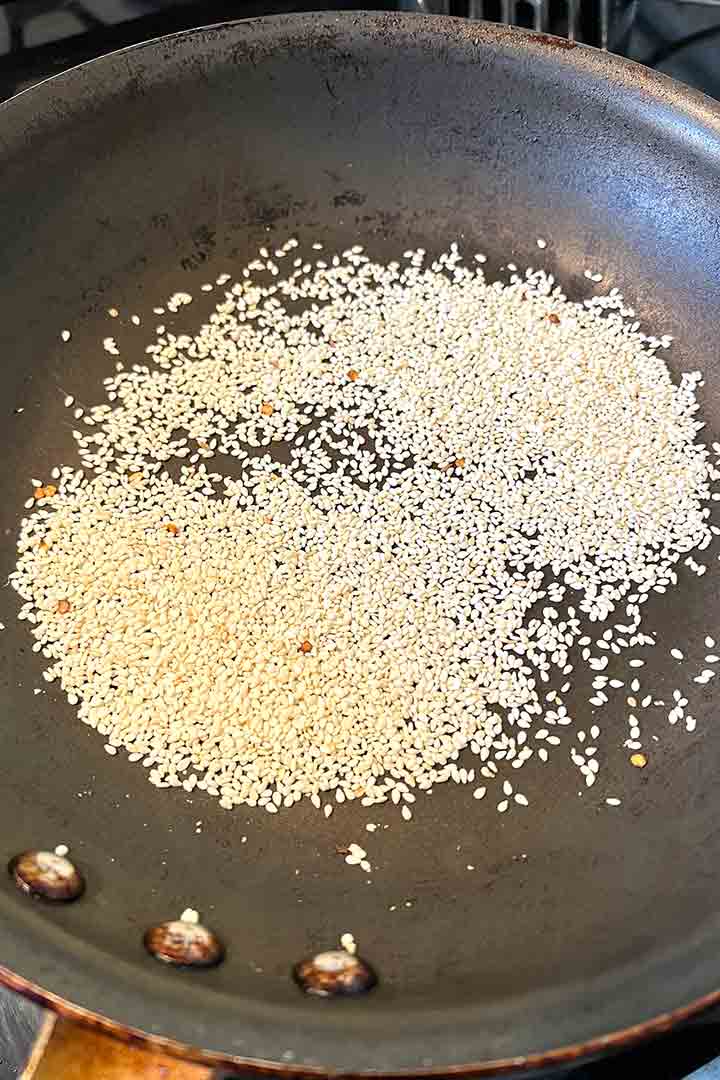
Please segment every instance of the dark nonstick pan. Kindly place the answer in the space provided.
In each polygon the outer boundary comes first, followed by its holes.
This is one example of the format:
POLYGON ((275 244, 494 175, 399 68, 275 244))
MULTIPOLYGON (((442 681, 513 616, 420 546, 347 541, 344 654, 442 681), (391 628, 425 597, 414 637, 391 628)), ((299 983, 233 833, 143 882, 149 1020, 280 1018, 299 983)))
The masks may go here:
MULTIPOLYGON (((524 770, 531 810, 502 818, 451 784, 416 805, 413 821, 401 828, 391 807, 372 816, 395 824, 372 843, 373 878, 347 866, 337 849, 367 838, 363 809, 345 805, 327 821, 307 804, 274 817, 242 808, 228 814, 211 799, 150 787, 141 768, 103 753, 103 738, 78 723, 59 693, 44 684, 10 588, 1 599, 0 814, 3 858, 65 842, 88 880, 83 898, 63 905, 31 900, 7 876, 0 888, 0 951, 5 981, 64 1013, 129 1038, 142 1032, 173 1055, 286 1073, 385 1074, 526 1069, 565 1063, 667 1028, 720 998, 720 734, 712 685, 697 689, 693 704, 699 731, 691 737, 662 724, 650 767, 640 772, 627 765, 621 697, 602 714, 609 748, 606 772, 623 806, 611 812, 601 795, 578 794, 578 772, 556 760, 552 772, 524 770), (378 987, 365 997, 332 1002, 303 996, 290 976, 294 963, 351 931, 379 975, 378 987), (177 970, 160 965, 142 947, 145 930, 191 905, 227 946, 225 962, 212 970, 177 970)), ((359 242, 381 260, 418 245, 441 251, 453 240, 488 254, 491 273, 510 259, 556 270, 574 297, 588 294, 584 268, 603 268, 607 287, 620 286, 649 327, 675 335, 671 367, 706 372, 702 403, 709 442, 720 432, 720 110, 707 100, 637 66, 557 39, 450 19, 364 14, 275 17, 193 31, 113 54, 44 83, 0 107, 0 403, 4 441, 0 510, 2 575, 14 566, 14 535, 31 478, 74 458, 63 392, 94 403, 113 360, 100 348, 110 305, 152 321, 152 307, 178 287, 197 294, 201 283, 244 264, 260 244, 289 238, 340 249, 359 242)), ((720 599, 713 573, 681 579, 680 593, 652 600, 646 613, 660 640, 643 671, 658 695, 670 699, 678 677, 667 649, 679 643, 699 671, 706 633, 720 638, 720 599)), ((212 303, 201 299, 173 324, 197 324, 212 303)), ((133 329, 122 318, 111 329, 127 352, 133 329)))

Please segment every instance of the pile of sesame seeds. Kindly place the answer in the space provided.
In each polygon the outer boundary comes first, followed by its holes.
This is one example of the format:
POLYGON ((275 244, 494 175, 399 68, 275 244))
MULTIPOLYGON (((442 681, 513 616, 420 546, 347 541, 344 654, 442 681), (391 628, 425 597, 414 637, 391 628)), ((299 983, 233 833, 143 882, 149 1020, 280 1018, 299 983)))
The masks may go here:
MULTIPOLYGON (((327 816, 346 799, 368 807, 389 801, 410 821, 416 794, 448 780, 472 786, 476 800, 486 796, 476 777, 503 785, 497 811, 528 806, 528 798, 498 771, 568 752, 589 789, 597 781, 597 724, 564 746, 560 730, 575 723, 562 699, 571 687, 571 650, 577 646, 593 678, 592 704, 600 708, 623 682, 604 674, 609 657, 656 641, 640 628, 643 602, 677 584, 676 564, 712 540, 706 503, 717 474, 697 436, 696 372, 674 382, 659 353, 670 339, 645 336, 619 293, 570 303, 549 274, 512 266, 507 283, 486 281, 482 255, 467 267, 456 246, 429 265, 421 249, 383 266, 372 262, 359 246, 329 258, 302 259, 292 239, 272 254, 263 248, 234 284, 222 275, 223 300, 195 334, 172 334, 161 324, 144 363, 125 364, 115 336, 102 342, 116 362, 101 405, 74 408, 79 464, 57 466, 48 485, 37 481, 21 529, 13 584, 25 602, 20 612, 48 663, 45 679, 59 682, 81 719, 104 735, 109 755, 123 747, 157 786, 205 790, 227 808, 246 803, 275 813, 307 796, 327 816), (590 635, 620 611, 622 621, 590 635), (554 674, 563 681, 559 691, 547 689, 554 674)), ((175 313, 193 298, 177 292, 157 314, 175 313)), ((640 725, 632 712, 627 748, 640 751, 640 725)))

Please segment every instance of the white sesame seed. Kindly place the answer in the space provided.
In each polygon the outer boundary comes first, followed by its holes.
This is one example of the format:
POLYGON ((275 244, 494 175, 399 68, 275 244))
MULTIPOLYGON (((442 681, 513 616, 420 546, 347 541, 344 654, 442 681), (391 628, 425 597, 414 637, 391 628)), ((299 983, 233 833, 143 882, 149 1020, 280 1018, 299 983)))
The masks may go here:
MULTIPOLYGON (((700 510, 710 468, 695 438, 694 377, 675 386, 655 352, 661 339, 644 338, 618 293, 576 304, 566 300, 552 277, 509 264, 510 284, 487 283, 480 254, 467 269, 455 244, 429 266, 423 249, 408 251, 404 264, 372 264, 360 249, 295 264, 284 281, 276 264, 292 247, 274 244, 243 270, 193 336, 160 325, 141 359, 104 381, 105 403, 74 412, 84 430, 73 432, 81 469, 63 468, 53 496, 29 499, 12 580, 47 666, 44 679, 61 684, 81 719, 146 767, 155 787, 201 788, 228 810, 247 803, 274 815, 306 797, 327 817, 349 800, 368 808, 390 800, 408 822, 417 792, 450 780, 484 797, 474 777, 496 778, 501 761, 516 771, 534 759, 544 764, 561 741, 554 730, 575 723, 553 685, 577 645, 593 676, 591 704, 600 709, 624 682, 601 673, 620 649, 654 645, 655 637, 641 631, 641 606, 648 595, 676 583, 674 565, 713 536, 700 510), (536 371, 536 356, 552 361, 561 422, 536 371), (629 397, 651 404, 652 422, 627 411, 629 397), (559 462, 572 497, 558 500, 556 471, 547 462, 559 462), (236 459, 232 477, 211 471, 220 455, 236 459), (289 445, 289 465, 275 461, 270 448, 289 445), (468 398, 468 386, 483 386, 483 408, 468 398), (529 498, 538 524, 532 536, 526 528, 529 498), (648 525, 642 547, 634 530, 639 519, 648 525)), ((595 746, 569 752, 590 788, 598 771, 595 746)), ((528 800, 504 779, 500 813, 528 800)), ((176 312, 193 298, 178 291, 153 312, 176 312)), ((369 871, 367 856, 353 847, 347 859, 369 871)), ((687 701, 679 695, 674 713, 682 720, 687 701)), ((119 356, 114 337, 102 347, 119 356)))
POLYGON ((340 947, 352 955, 357 954, 357 945, 354 937, 352 933, 347 932, 340 934, 340 947))

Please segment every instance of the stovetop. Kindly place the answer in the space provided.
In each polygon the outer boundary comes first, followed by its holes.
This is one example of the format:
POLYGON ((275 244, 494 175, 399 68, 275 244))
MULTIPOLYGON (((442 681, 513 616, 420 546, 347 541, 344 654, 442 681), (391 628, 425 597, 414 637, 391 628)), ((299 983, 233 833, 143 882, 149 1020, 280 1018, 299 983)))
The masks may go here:
MULTIPOLYGON (((8 0, 0 2, 0 101, 50 75, 113 50, 163 34, 231 19, 300 10, 389 8, 444 10, 456 15, 471 13, 484 3, 484 15, 499 17, 502 0, 304 0, 177 0, 8 0)), ((633 29, 625 48, 626 54, 720 99, 720 0, 638 0, 633 29)), ((681 1030, 634 1051, 576 1068, 565 1075, 571 1080, 622 1080, 639 1077, 655 1080, 720 1080, 720 1014, 710 1014, 681 1030)), ((0 988, 0 1080, 19 1078, 42 1016, 40 1008, 0 988)), ((546 0, 549 30, 563 30, 557 0, 546 0)), ((594 16, 600 10, 596 0, 578 0, 594 16)), ((593 20, 585 20, 585 39, 593 42, 593 20)))

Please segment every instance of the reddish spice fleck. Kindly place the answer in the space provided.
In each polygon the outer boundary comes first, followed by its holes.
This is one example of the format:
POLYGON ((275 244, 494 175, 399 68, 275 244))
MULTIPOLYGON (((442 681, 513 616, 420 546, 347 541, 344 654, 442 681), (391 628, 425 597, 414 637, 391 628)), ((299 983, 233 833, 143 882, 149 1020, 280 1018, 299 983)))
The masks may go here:
POLYGON ((298 651, 302 653, 307 654, 311 652, 313 647, 311 642, 308 640, 304 640, 299 647, 298 651))
POLYGON ((34 499, 37 500, 44 498, 45 494, 45 488, 41 486, 34 489, 33 494, 34 499))
POLYGON ((350 369, 347 373, 348 379, 353 382, 358 380, 359 376, 358 371, 354 369, 350 369))
POLYGON ((67 614, 71 610, 71 606, 70 602, 66 599, 62 599, 57 602, 56 609, 57 613, 62 615, 67 614))
POLYGON ((457 468, 463 468, 465 464, 465 459, 464 457, 460 457, 455 460, 454 465, 457 468))
POLYGON ((555 325, 559 325, 561 321, 559 316, 555 313, 551 313, 547 315, 548 321, 555 325))
POLYGON ((263 402, 260 408, 261 415, 270 416, 274 413, 274 406, 268 402, 263 402))
POLYGON ((173 536, 177 536, 179 532, 179 528, 176 524, 172 523, 168 523, 164 525, 164 529, 173 536))

